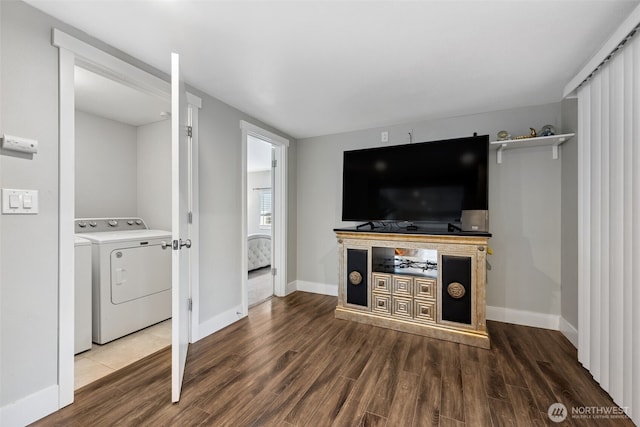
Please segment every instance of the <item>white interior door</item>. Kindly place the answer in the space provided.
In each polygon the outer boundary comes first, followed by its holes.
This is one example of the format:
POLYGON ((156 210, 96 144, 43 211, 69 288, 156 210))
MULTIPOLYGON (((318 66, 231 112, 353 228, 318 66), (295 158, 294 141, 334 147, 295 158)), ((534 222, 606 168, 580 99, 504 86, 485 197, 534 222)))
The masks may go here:
POLYGON ((189 274, 189 263, 188 250, 191 246, 191 242, 188 237, 189 176, 188 165, 188 110, 185 86, 180 74, 179 55, 172 52, 171 61, 172 139, 172 402, 179 402, 187 355, 189 339, 189 301, 190 297, 189 274))

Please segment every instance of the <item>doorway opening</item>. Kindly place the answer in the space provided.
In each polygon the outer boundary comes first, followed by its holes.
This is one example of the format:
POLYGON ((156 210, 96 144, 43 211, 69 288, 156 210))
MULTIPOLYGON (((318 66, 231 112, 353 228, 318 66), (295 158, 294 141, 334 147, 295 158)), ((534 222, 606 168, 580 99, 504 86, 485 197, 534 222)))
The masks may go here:
MULTIPOLYGON (((169 98, 149 94, 77 64, 74 71, 75 115, 75 222, 86 226, 76 229, 74 352, 74 390, 171 345, 171 253, 160 248, 160 241, 145 236, 140 242, 131 240, 116 243, 103 237, 105 232, 128 233, 138 219, 149 229, 164 235, 164 240, 171 240, 171 176, 157 171, 171 169, 171 107, 169 98), (100 222, 99 217, 114 221, 114 225, 102 230, 99 224, 92 228, 92 222, 100 222), (120 258, 107 259, 101 254, 116 250, 120 258), (94 254, 88 260, 82 257, 88 248, 94 254), (135 245, 142 244, 142 240, 147 244, 144 248, 131 249, 135 245), (115 300, 116 292, 123 297, 115 300)), ((139 233, 145 230, 137 229, 133 233, 139 233)))
MULTIPOLYGON (((58 30, 53 29, 52 44, 58 48, 59 80, 59 198, 58 279, 59 289, 58 312, 59 329, 58 344, 58 408, 71 404, 74 400, 74 333, 75 253, 74 249, 76 214, 75 210, 76 188, 75 178, 76 164, 76 126, 75 97, 76 87, 75 78, 76 66, 89 70, 129 87, 159 98, 170 100, 176 99, 174 85, 143 70, 58 30)), ((200 98, 187 93, 179 98, 187 103, 180 103, 180 112, 171 115, 171 166, 155 168, 156 176, 171 175, 171 210, 181 201, 189 200, 189 238, 198 235, 198 183, 197 179, 198 137, 198 110, 202 105, 200 98), (176 145, 180 131, 190 135, 186 143, 180 144, 180 159, 188 159, 189 167, 177 164, 176 145), (182 183, 189 179, 189 197, 180 189, 180 193, 176 191, 175 178, 179 172, 182 183), (181 153, 187 146, 188 155, 181 153)), ((175 277, 171 287, 173 294, 171 316, 175 319, 176 313, 180 313, 181 323, 188 326, 176 331, 177 322, 173 322, 170 334, 173 347, 198 337, 197 327, 199 301, 197 268, 198 244, 197 238, 193 243, 189 255, 189 266, 180 269, 188 276, 186 280, 180 279, 180 283, 190 284, 191 290, 188 306, 194 308, 185 316, 187 304, 177 307, 176 302, 183 292, 182 286, 178 294, 175 277)), ((171 234, 168 244, 160 245, 175 249, 177 239, 171 234)), ((175 233, 174 212, 169 230, 175 233)), ((180 94, 186 93, 181 86, 180 94)), ((172 273, 177 270, 172 264, 172 273)), ((109 176, 104 176, 103 180, 109 180, 109 176)), ((178 364, 172 359, 172 366, 178 364)), ((179 248, 187 244, 181 243, 179 248)))
POLYGON ((287 294, 287 179, 287 152, 289 140, 245 121, 240 121, 242 133, 241 171, 242 187, 242 216, 241 255, 242 299, 243 315, 248 315, 248 307, 262 301, 270 295, 283 296, 287 294), (253 285, 259 280, 262 284, 263 294, 256 292, 257 286, 253 287, 250 305, 250 277, 253 285), (250 256, 263 259, 255 263, 256 259, 249 260, 250 256), (250 197, 253 201, 250 207, 250 197))
POLYGON ((274 221, 273 206, 273 177, 272 170, 274 151, 272 144, 249 134, 247 138, 247 232, 248 292, 248 306, 251 307, 272 297, 274 293, 274 284, 272 272, 272 226, 274 221))

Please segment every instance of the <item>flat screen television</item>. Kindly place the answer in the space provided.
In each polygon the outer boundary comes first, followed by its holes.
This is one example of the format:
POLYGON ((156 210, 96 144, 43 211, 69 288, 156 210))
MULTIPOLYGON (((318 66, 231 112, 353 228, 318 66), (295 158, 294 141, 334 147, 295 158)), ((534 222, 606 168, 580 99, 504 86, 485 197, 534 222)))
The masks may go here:
POLYGON ((488 156, 489 140, 488 135, 445 140, 366 149, 344 151, 342 221, 381 221, 434 222, 440 223, 459 222, 462 210, 488 210, 488 156))

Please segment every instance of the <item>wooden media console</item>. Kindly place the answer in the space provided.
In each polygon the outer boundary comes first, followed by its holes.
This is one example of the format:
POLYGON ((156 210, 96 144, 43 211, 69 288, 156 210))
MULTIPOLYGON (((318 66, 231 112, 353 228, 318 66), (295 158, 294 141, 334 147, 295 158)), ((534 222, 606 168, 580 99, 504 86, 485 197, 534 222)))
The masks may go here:
POLYGON ((336 318, 350 320, 382 327, 489 349, 490 344, 486 326, 486 263, 487 245, 490 233, 451 233, 435 234, 362 231, 347 229, 336 229, 339 248, 339 288, 338 303, 335 313, 336 318))

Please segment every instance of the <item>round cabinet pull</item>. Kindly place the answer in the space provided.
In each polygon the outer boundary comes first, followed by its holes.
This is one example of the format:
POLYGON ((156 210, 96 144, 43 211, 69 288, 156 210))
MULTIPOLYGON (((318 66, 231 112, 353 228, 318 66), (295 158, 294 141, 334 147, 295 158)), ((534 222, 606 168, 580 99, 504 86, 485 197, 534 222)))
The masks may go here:
POLYGON ((359 272, 354 270, 355 271, 350 272, 349 275, 349 281, 354 285, 359 285, 362 281, 362 276, 359 272))
POLYGON ((466 292, 464 286, 458 282, 453 282, 448 285, 447 290, 448 293, 451 297, 455 299, 459 299, 463 297, 464 296, 466 292))
POLYGON ((378 302, 378 306, 383 307, 385 304, 385 302, 381 300, 379 301, 378 302))
POLYGON ((428 314, 428 310, 429 311, 426 307, 422 307, 421 309, 421 313, 425 315, 428 314))
POLYGON ((483 246, 479 246, 478 249, 480 252, 484 252, 485 248, 483 246))

